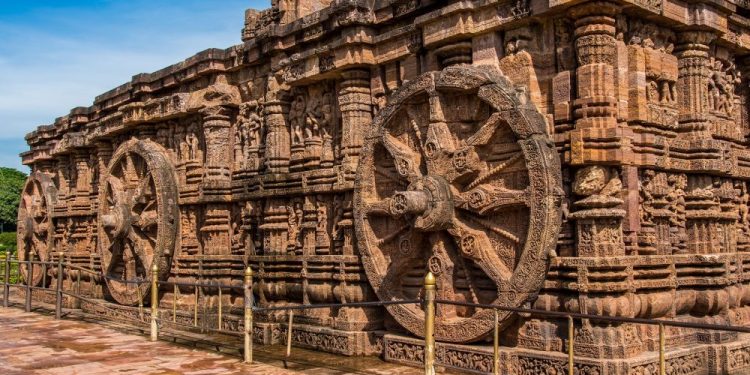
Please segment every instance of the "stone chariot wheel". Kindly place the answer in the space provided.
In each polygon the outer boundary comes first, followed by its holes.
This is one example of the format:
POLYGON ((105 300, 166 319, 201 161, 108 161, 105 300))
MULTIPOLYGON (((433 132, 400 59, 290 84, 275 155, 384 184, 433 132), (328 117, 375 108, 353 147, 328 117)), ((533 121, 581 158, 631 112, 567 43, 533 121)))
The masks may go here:
POLYGON ((103 270, 110 295, 119 303, 125 305, 134 305, 149 295, 150 283, 146 282, 138 286, 120 280, 147 280, 151 278, 151 268, 155 261, 159 265, 160 279, 167 277, 176 240, 178 211, 177 199, 178 195, 175 171, 169 160, 165 149, 151 141, 133 139, 120 146, 113 156, 100 191, 99 226, 100 249, 103 270))
MULTIPOLYGON (((368 279, 382 301, 421 298, 423 276, 430 270, 437 278, 437 299, 518 307, 536 297, 544 281, 549 254, 554 248, 561 221, 561 175, 558 155, 545 132, 544 120, 533 106, 522 103, 512 85, 497 71, 460 66, 424 74, 399 89, 375 118, 372 132, 364 141, 355 190, 355 219, 358 241, 368 279)), ((494 326, 494 313, 490 310, 442 305, 436 312, 436 340, 463 343, 484 339, 494 326)), ((401 325, 417 336, 423 336, 424 314, 417 305, 392 305, 387 310, 401 325)), ((500 312, 503 327, 510 323, 510 314, 500 312)))
MULTIPOLYGON (((33 172, 28 178, 23 189, 18 211, 17 240, 18 260, 27 261, 30 257, 35 261, 47 261, 53 245, 54 228, 51 217, 51 212, 56 202, 57 194, 57 189, 50 176, 41 172, 33 172)), ((32 265, 31 281, 29 277, 28 266, 21 263, 20 270, 26 283, 32 285, 38 285, 43 278, 41 265, 32 265)))

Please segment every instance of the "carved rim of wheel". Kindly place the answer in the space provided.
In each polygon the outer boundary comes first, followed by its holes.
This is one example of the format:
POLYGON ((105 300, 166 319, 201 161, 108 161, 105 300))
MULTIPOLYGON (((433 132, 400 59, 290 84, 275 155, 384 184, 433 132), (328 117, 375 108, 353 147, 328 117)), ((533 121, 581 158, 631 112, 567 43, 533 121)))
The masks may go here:
MULTIPOLYGON (((27 261, 32 253, 34 261, 47 261, 53 245, 54 231, 51 214, 57 200, 57 189, 51 177, 43 172, 34 172, 28 177, 24 186, 19 204, 17 234, 17 252, 19 261, 27 261)), ((31 285, 38 285, 43 278, 41 265, 33 265, 31 285)), ((21 264, 20 270, 25 281, 29 284, 28 266, 21 264)))
POLYGON ((175 246, 178 227, 177 220, 179 214, 177 202, 178 195, 175 171, 163 147, 151 141, 133 139, 120 146, 113 156, 100 188, 99 227, 100 250, 103 271, 110 295, 119 303, 125 305, 136 305, 149 295, 151 282, 145 282, 137 285, 117 280, 150 280, 153 263, 157 261, 159 268, 159 279, 163 280, 169 274, 172 254, 175 246))
MULTIPOLYGON (((498 72, 490 68, 461 66, 424 74, 397 90, 374 119, 372 131, 364 141, 355 187, 355 223, 359 248, 367 277, 381 301, 421 298, 423 278, 427 271, 433 272, 437 280, 437 298, 441 299, 519 307, 535 298, 543 284, 548 264, 549 253, 554 249, 560 226, 562 189, 559 157, 547 135, 543 116, 531 105, 521 103, 511 83, 498 72)), ((483 339, 494 328, 493 310, 438 305, 435 332, 437 341, 464 343, 483 339)), ((424 314, 418 305, 393 305, 386 307, 397 322, 417 336, 424 335, 424 314)), ((501 311, 500 318, 503 328, 511 322, 511 315, 501 311)))

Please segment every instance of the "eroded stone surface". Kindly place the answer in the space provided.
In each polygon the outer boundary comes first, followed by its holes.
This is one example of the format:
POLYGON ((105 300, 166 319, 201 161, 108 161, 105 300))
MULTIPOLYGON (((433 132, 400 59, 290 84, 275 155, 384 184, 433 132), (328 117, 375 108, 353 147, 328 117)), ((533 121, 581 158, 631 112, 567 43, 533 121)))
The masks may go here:
POLYGON ((149 342, 146 337, 122 333, 93 323, 64 320, 57 321, 39 314, 21 312, 13 308, 0 309, 0 364, 3 374, 117 374, 256 374, 277 375, 298 373, 263 364, 244 365, 239 359, 199 350, 192 350, 163 342, 149 342))
MULTIPOLYGON (((134 317, 149 287, 135 288, 106 278, 149 279, 148 267, 158 263, 160 279, 240 284, 244 266, 252 266, 256 274, 255 299, 260 306, 357 302, 420 297, 421 278, 428 270, 438 274, 438 293, 442 298, 614 316, 673 319, 739 325, 750 325, 750 265, 748 74, 750 8, 742 2, 617 1, 278 1, 268 10, 246 12, 242 43, 225 50, 212 49, 100 95, 91 107, 80 108, 29 135, 24 161, 33 169, 19 213, 21 256, 55 260, 57 250, 97 276, 82 276, 82 291, 96 300, 109 299, 119 304, 116 314, 91 301, 82 306, 96 314, 134 317)), ((423 316, 417 307, 310 309, 298 315, 292 338, 297 345, 348 355, 386 355, 390 361, 419 362, 420 348, 408 340, 385 340, 384 332, 420 336, 423 316)), ((581 374, 621 374, 650 372, 658 336, 656 329, 625 324, 603 325, 577 325, 576 353, 584 358, 581 374)), ((533 374, 559 372, 561 358, 541 352, 564 352, 564 330, 559 321, 502 315, 503 341, 519 354, 509 360, 509 372, 533 374)), ((670 329, 667 340, 680 355, 674 371, 687 374, 720 373, 748 368, 746 345, 734 335, 670 329)), ((440 306, 435 333, 447 349, 438 353, 443 362, 485 372, 486 358, 479 349, 492 327, 492 315, 478 310, 440 306)), ((187 287, 160 291, 161 308, 176 306, 183 324, 191 324, 196 304, 207 317, 217 311, 219 300, 229 313, 221 328, 239 330, 237 315, 243 303, 241 291, 193 290, 187 287)), ((285 313, 257 316, 256 336, 265 343, 279 343, 286 333, 285 313)), ((33 283, 53 282, 58 275, 33 268, 33 283)), ((70 288, 79 275, 66 271, 63 284, 70 288)))

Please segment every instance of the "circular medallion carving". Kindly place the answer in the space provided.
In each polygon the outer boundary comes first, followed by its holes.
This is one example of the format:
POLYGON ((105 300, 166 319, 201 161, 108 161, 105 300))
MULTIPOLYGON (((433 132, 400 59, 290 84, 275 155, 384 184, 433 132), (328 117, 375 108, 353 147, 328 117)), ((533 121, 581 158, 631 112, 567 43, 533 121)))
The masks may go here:
MULTIPOLYGON (((51 213, 56 203, 57 195, 57 189, 51 177, 41 172, 33 172, 27 179, 23 189, 19 205, 17 228, 17 252, 19 261, 25 261, 31 258, 36 261, 47 261, 53 245, 54 227, 52 222, 51 213)), ((41 265, 32 265, 32 279, 29 281, 28 266, 21 264, 20 270, 26 283, 37 286, 43 278, 41 265)))
MULTIPOLYGON (((548 254, 554 248, 561 218, 560 198, 562 190, 558 155, 545 133, 545 122, 536 109, 520 102, 512 85, 499 73, 466 65, 424 74, 393 93, 388 105, 379 112, 361 153, 355 192, 355 222, 359 247, 369 281, 380 299, 385 301, 420 298, 423 277, 429 269, 436 274, 438 299, 518 307, 534 298, 542 286, 548 263, 548 254), (406 242, 410 251, 403 251, 406 242)), ((450 342, 472 342, 484 338, 494 327, 493 311, 444 305, 438 305, 436 322, 436 339, 450 342)), ((423 336, 424 314, 418 306, 395 305, 386 307, 395 320, 417 336, 423 336)), ((510 315, 501 312, 502 324, 509 324, 510 315)))
POLYGON ((125 305, 134 305, 149 295, 150 282, 143 283, 138 286, 117 280, 150 279, 152 263, 158 262, 161 280, 168 275, 177 232, 179 212, 177 203, 178 195, 175 173, 164 149, 155 142, 133 139, 120 146, 113 156, 100 192, 99 219, 100 252, 102 257, 102 266, 110 295, 119 303, 125 305))

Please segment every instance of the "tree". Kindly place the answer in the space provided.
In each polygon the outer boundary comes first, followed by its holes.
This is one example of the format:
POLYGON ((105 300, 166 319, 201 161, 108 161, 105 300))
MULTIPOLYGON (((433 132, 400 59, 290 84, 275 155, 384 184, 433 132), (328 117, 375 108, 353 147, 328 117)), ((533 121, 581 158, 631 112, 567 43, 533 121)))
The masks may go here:
POLYGON ((27 176, 23 173, 15 169, 0 167, 0 224, 6 229, 15 228, 16 226, 18 208, 23 187, 27 176))

